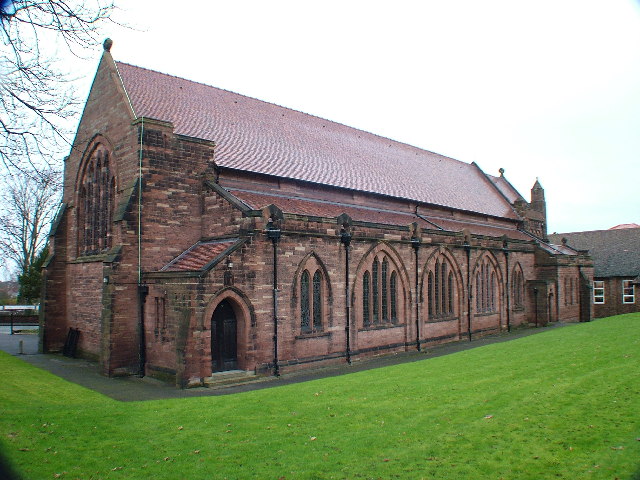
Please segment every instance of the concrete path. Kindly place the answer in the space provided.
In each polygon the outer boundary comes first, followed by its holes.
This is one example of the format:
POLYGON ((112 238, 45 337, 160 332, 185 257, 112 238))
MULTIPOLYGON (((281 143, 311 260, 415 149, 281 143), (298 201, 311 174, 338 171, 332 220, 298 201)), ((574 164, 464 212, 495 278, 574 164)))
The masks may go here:
POLYGON ((0 350, 10 353, 35 366, 48 371, 66 380, 96 391, 119 401, 139 401, 172 398, 186 398, 202 396, 225 395, 313 380, 403 363, 428 359, 486 345, 507 341, 542 332, 565 325, 560 323, 538 328, 520 328, 508 333, 504 333, 483 337, 470 341, 462 341, 429 348, 421 352, 411 351, 355 361, 352 365, 343 364, 288 374, 277 377, 265 377, 258 382, 221 388, 207 388, 201 387, 181 390, 172 385, 149 378, 127 377, 108 378, 100 374, 98 364, 81 359, 73 359, 58 355, 38 354, 38 336, 33 334, 22 334, 10 335, 0 333, 0 350), (20 342, 22 342, 22 355, 20 351, 20 342))

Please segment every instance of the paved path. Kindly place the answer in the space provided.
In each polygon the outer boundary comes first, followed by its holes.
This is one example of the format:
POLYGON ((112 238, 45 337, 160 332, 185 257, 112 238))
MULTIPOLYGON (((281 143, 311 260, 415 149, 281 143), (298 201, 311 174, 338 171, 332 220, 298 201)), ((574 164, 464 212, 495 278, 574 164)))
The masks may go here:
POLYGON ((265 377, 259 382, 222 388, 206 388, 202 387, 180 390, 171 385, 148 377, 140 378, 134 376, 110 378, 101 375, 97 364, 81 359, 73 359, 58 355, 38 354, 38 335, 22 334, 10 335, 0 333, 0 350, 10 353, 35 366, 41 368, 69 381, 94 390, 119 401, 133 401, 218 395, 225 395, 313 380, 403 363, 428 359, 486 345, 507 341, 542 332, 565 325, 561 323, 539 328, 520 328, 511 332, 488 336, 468 341, 462 341, 429 348, 421 352, 411 351, 355 361, 352 365, 343 364, 288 374, 277 377, 265 377), (22 342, 22 355, 20 351, 20 342, 22 342))

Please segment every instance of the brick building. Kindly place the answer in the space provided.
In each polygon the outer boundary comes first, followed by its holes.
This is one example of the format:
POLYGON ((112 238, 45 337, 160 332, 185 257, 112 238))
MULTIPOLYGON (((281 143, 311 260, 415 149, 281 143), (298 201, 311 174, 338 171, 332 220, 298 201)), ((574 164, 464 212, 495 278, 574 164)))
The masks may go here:
POLYGON ((625 313, 640 312, 640 296, 638 290, 640 286, 640 226, 636 224, 624 224, 604 230, 565 233, 548 235, 554 241, 578 249, 588 251, 593 260, 594 268, 593 296, 594 314, 596 318, 600 318, 625 313))
POLYGON ((99 360, 106 375, 143 374, 172 379, 179 386, 198 385, 220 372, 240 370, 264 374, 451 342, 530 323, 590 320, 591 258, 569 247, 546 243, 546 205, 542 186, 536 181, 528 203, 503 176, 486 175, 479 167, 292 110, 194 82, 112 60, 108 40, 65 169, 64 200, 50 239, 51 256, 46 267, 46 297, 43 307, 43 350, 61 350, 70 327, 78 330, 79 354, 99 360), (572 288, 571 303, 558 301, 558 287, 568 281, 572 288))

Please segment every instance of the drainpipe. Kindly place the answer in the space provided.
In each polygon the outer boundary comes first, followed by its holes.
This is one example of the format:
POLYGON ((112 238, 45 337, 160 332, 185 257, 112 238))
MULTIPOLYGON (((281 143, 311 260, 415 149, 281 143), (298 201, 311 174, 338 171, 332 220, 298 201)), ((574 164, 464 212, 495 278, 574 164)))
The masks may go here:
POLYGON ((420 314, 419 309, 420 305, 419 290, 419 258, 418 253, 420 246, 420 239, 415 236, 411 238, 411 244, 414 250, 415 258, 415 292, 416 314, 415 322, 416 330, 416 339, 417 351, 421 352, 420 327, 420 314))
POLYGON ((145 376, 146 356, 145 328, 145 324, 144 320, 145 316, 145 305, 147 296, 149 292, 149 287, 146 285, 138 285, 139 311, 138 333, 139 335, 139 369, 138 376, 141 378, 145 376))
POLYGON ((139 308, 138 334, 139 336, 139 368, 138 377, 145 377, 146 355, 145 328, 144 315, 145 317, 145 303, 149 290, 148 286, 142 284, 141 267, 141 224, 142 202, 142 179, 143 147, 144 121, 144 117, 141 117, 139 153, 138 176, 138 197, 137 240, 138 254, 137 277, 137 281, 139 308))
POLYGON ((349 290, 349 248, 352 236, 344 227, 341 229, 340 240, 345 249, 345 311, 346 321, 345 326, 346 348, 346 355, 347 363, 351 366, 351 356, 350 333, 350 313, 349 290))
POLYGON ((281 236, 281 230, 275 227, 271 218, 270 218, 267 224, 266 229, 267 237, 272 241, 273 249, 273 323, 274 327, 273 336, 274 358, 274 376, 280 376, 278 356, 278 313, 277 309, 278 303, 277 299, 278 295, 278 288, 277 245, 281 236))
POLYGON ((509 257, 508 242, 505 240, 503 243, 503 250, 505 258, 506 266, 506 304, 507 310, 506 314, 507 328, 508 333, 511 331, 510 318, 510 299, 509 276, 510 269, 509 264, 509 257))
POLYGON ((472 297, 471 274, 470 269, 471 247, 470 243, 467 241, 465 241, 464 246, 466 252, 467 264, 467 285, 468 289, 467 302, 468 330, 467 332, 469 341, 473 340, 472 339, 472 317, 471 313, 472 297))
POLYGON ((534 293, 534 303, 535 319, 535 323, 536 329, 538 326, 538 291, 537 287, 534 287, 533 291, 534 293))

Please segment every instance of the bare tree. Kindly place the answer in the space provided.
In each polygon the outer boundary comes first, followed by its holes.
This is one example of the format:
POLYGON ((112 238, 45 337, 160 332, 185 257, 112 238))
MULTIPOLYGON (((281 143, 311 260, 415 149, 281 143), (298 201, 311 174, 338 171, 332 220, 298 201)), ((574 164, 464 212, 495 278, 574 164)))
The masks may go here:
POLYGON ((0 251, 5 268, 17 267, 19 275, 25 275, 38 256, 46 245, 50 227, 56 213, 60 199, 61 188, 60 173, 51 169, 43 169, 36 175, 13 175, 6 178, 2 187, 3 194, 1 200, 5 206, 0 216, 0 251))
POLYGON ((0 14, 0 163, 6 170, 23 172, 33 170, 39 171, 44 165, 55 166, 68 151, 70 144, 70 119, 79 114, 81 102, 76 97, 72 82, 73 74, 65 69, 59 60, 61 51, 70 52, 77 56, 98 43, 99 28, 102 23, 109 21, 115 8, 112 0, 2 0, 0 14))

